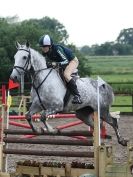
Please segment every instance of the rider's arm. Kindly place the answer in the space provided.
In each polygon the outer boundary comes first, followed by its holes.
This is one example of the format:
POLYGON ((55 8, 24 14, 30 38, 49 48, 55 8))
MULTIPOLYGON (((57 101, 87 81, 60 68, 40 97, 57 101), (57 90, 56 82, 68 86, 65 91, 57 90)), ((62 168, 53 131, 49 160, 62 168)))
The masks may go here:
POLYGON ((64 52, 63 48, 62 48, 59 46, 57 50, 58 55, 60 56, 62 61, 59 62, 59 63, 61 66, 66 65, 73 59, 75 58, 75 57, 71 51, 69 50, 68 50, 64 52))
POLYGON ((69 61, 66 55, 61 47, 58 47, 57 52, 59 56, 60 56, 62 61, 59 62, 59 63, 62 67, 62 65, 66 65, 70 62, 69 61))

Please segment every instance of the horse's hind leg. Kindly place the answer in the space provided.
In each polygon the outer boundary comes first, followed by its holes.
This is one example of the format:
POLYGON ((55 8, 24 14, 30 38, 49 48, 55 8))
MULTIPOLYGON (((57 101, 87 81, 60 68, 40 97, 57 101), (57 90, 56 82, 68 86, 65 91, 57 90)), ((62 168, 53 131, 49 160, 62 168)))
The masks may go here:
POLYGON ((78 118, 84 122, 86 124, 92 128, 94 128, 94 123, 93 118, 94 112, 92 108, 88 106, 77 110, 76 109, 76 114, 77 118, 78 118))
MULTIPOLYGON (((76 111, 76 114, 77 118, 78 118, 84 122, 85 124, 89 126, 94 130, 94 111, 91 107, 87 106, 87 107, 82 108, 76 111)), ((100 124, 101 129, 103 125, 103 123, 102 125, 103 121, 101 119, 100 124)))
POLYGON ((103 118, 105 122, 106 122, 114 128, 118 141, 118 143, 124 146, 127 146, 127 142, 129 142, 123 138, 120 134, 118 127, 118 122, 117 118, 112 117, 110 113, 108 113, 107 117, 105 117, 103 118))

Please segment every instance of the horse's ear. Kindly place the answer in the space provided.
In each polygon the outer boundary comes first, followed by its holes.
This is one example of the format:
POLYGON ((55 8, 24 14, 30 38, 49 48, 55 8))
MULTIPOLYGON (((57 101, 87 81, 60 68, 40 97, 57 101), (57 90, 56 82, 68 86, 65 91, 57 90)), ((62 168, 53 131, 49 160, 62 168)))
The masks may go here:
POLYGON ((28 40, 27 39, 26 46, 28 49, 30 46, 30 44, 28 40))
POLYGON ((19 49, 21 46, 16 40, 15 44, 17 49, 19 49))

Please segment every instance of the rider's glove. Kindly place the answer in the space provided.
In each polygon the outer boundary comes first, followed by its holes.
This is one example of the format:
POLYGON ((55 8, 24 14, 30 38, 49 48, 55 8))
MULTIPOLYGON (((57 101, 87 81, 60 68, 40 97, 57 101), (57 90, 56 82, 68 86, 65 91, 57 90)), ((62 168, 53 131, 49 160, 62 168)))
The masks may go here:
POLYGON ((52 62, 52 67, 54 68, 58 68, 60 65, 60 63, 58 62, 52 62))

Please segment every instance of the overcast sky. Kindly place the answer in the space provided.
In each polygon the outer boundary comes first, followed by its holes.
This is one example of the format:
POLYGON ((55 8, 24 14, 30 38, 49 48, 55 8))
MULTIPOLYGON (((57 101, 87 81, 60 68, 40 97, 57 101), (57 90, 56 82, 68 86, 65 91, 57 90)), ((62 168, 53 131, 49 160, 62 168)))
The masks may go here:
POLYGON ((18 15, 21 20, 33 18, 39 19, 46 16, 57 19, 61 23, 64 25, 69 35, 69 42, 71 42, 78 46, 86 45, 101 44, 108 41, 115 41, 117 37, 122 29, 127 28, 133 27, 133 0, 0 0, 0 16, 3 17, 18 15))

